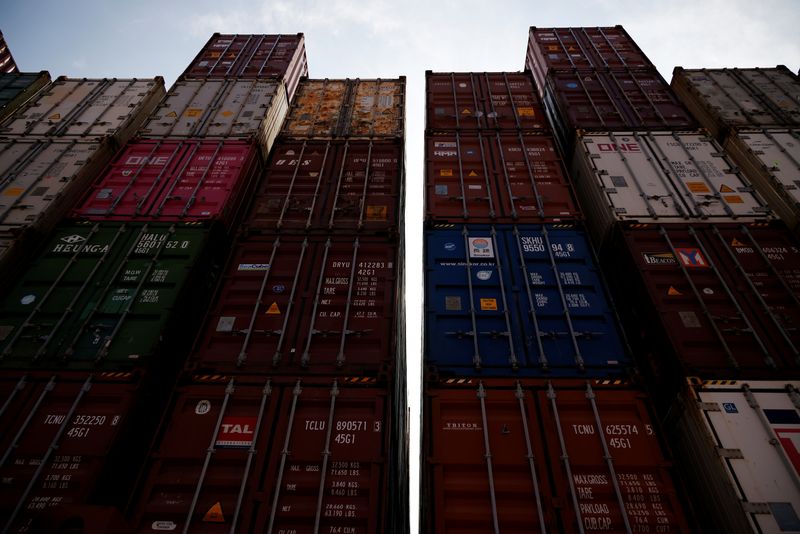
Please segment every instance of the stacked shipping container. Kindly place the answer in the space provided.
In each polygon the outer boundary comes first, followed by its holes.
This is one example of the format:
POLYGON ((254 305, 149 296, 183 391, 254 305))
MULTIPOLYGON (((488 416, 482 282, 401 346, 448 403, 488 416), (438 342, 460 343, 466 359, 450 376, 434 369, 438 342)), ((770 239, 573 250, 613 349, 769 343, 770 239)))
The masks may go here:
MULTIPOLYGON (((768 205, 722 148, 740 146, 737 156, 749 152, 752 162, 739 165, 748 173, 757 167, 796 174, 797 165, 777 147, 769 161, 755 162, 758 148, 742 148, 743 140, 730 141, 732 132, 769 123, 789 133, 797 96, 796 76, 783 69, 677 71, 673 86, 713 135, 691 129, 693 123, 649 61, 622 28, 531 28, 527 63, 540 84, 547 109, 568 148, 574 138, 573 177, 604 269, 613 283, 634 350, 665 429, 678 456, 692 499, 706 512, 698 517, 707 532, 774 532, 798 529, 797 466, 792 463, 798 452, 790 438, 800 412, 781 398, 793 399, 799 363, 795 332, 800 311, 796 282, 798 242, 787 230, 773 220, 774 200, 768 205), (628 102, 639 115, 632 116, 625 104, 603 107, 601 96, 610 85, 619 89, 631 75, 642 88, 644 78, 657 79, 658 90, 648 91, 648 100, 628 102), (559 70, 568 65, 572 68, 591 68, 574 81, 559 70), (592 121, 592 112, 604 118, 601 124, 592 121), (652 111, 654 120, 640 120, 652 111)), ((791 208, 784 203, 783 216, 792 222, 791 208)), ((763 170, 761 183, 778 180, 763 170)))
POLYGON ((628 384, 631 364, 615 313, 582 224, 583 215, 531 79, 528 73, 427 73, 425 285, 425 327, 423 379, 423 532, 582 532, 587 530, 653 532, 689 532, 644 394, 628 384))

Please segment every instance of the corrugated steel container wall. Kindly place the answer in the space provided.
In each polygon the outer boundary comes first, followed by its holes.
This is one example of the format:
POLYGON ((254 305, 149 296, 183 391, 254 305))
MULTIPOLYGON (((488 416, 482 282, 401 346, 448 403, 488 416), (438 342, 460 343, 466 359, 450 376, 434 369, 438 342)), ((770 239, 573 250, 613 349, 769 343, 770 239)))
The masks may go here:
POLYGON ((633 388, 567 380, 549 382, 511 379, 482 381, 474 379, 453 379, 449 385, 430 385, 424 393, 425 412, 423 454, 424 495, 430 509, 423 509, 425 531, 433 534, 502 532, 509 533, 656 532, 687 533, 691 531, 651 416, 646 396, 633 388))
POLYGON ((189 362, 190 367, 194 372, 260 374, 339 374, 378 376, 389 371, 395 358, 394 336, 397 274, 397 246, 383 238, 328 236, 250 237, 236 245, 189 362))
POLYGON ((703 512, 697 517, 708 532, 776 534, 800 530, 800 492, 798 488, 800 415, 798 393, 800 382, 787 380, 738 382, 726 380, 709 380, 704 382, 694 381, 690 386, 688 395, 673 406, 665 426, 671 438, 678 463, 684 469, 687 485, 693 490, 692 499, 703 512))
POLYGON ((390 532, 395 506, 386 499, 389 481, 388 450, 394 443, 386 388, 349 384, 346 380, 322 379, 315 381, 265 378, 258 381, 235 379, 217 384, 181 386, 173 410, 165 421, 154 449, 141 493, 131 510, 138 531, 169 530, 188 532, 313 532, 344 532, 362 534, 390 532))
POLYGON ((790 130, 785 129, 761 130, 742 129, 727 138, 725 145, 726 151, 739 166, 752 183, 768 202, 770 206, 790 228, 797 232, 800 228, 800 191, 798 187, 800 179, 800 129, 790 130))
POLYGON ((405 126, 404 112, 405 102, 405 76, 395 79, 359 79, 317 80, 307 79, 302 81, 283 127, 282 136, 289 138, 310 138, 325 139, 342 137, 351 138, 357 137, 368 138, 403 138, 405 126))
POLYGON ((741 128, 775 128, 800 126, 800 78, 783 65, 774 68, 688 69, 674 68, 671 85, 676 94, 703 126, 721 141, 733 130, 741 128))
POLYGON ((658 387, 668 394, 684 377, 753 379, 800 375, 800 245, 792 234, 782 228, 748 227, 744 225, 673 225, 623 231, 605 257, 611 279, 617 278, 618 295, 627 297, 626 311, 632 316, 631 329, 646 332, 637 352, 642 358, 641 362, 658 382, 658 387))
POLYGON ((231 79, 227 80, 182 81, 176 82, 156 109, 138 132, 139 137, 173 139, 187 138, 240 139, 256 138, 261 145, 266 159, 288 111, 288 102, 283 83, 272 80, 231 79))
POLYGON ((83 191, 100 172, 112 156, 113 150, 108 142, 90 142, 69 140, 33 140, 19 139, 0 141, 0 275, 7 277, 20 270, 28 255, 68 212, 78 200, 83 191))
POLYGON ((398 141, 319 140, 299 141, 283 140, 275 145, 266 171, 254 199, 246 226, 250 232, 268 232, 380 232, 394 236, 400 227, 400 211, 404 177, 402 144, 398 141))
POLYGON ((426 71, 426 131, 438 131, 513 130, 517 129, 549 131, 550 127, 530 77, 528 73, 511 72, 475 73, 434 73, 426 71))
POLYGON ((80 139, 86 141, 99 140, 109 135, 121 147, 137 130, 165 94, 163 78, 142 79, 72 79, 61 76, 0 125, 0 136, 33 139, 39 139, 55 137, 80 139))
POLYGON ((632 70, 612 71, 578 71, 552 72, 547 77, 544 98, 545 109, 550 115, 553 126, 566 155, 571 154, 576 130, 604 131, 645 130, 692 130, 698 124, 673 93, 669 86, 657 71, 636 71, 632 70))
POLYGON ((582 231, 551 226, 480 226, 472 225, 443 230, 429 230, 426 234, 426 333, 425 362, 441 375, 479 376, 486 375, 597 377, 621 375, 630 362, 621 340, 619 327, 589 246, 582 231))
POLYGON ((12 113, 21 105, 29 99, 50 82, 50 74, 46 71, 42 71, 38 73, 4 73, 0 74, 0 122, 12 113))
POLYGON ((652 131, 646 133, 624 132, 615 133, 579 134, 572 166, 577 192, 585 209, 591 235, 598 249, 604 244, 615 223, 634 224, 662 224, 692 222, 712 223, 769 221, 774 217, 773 213, 715 141, 705 134, 673 131, 652 131))
POLYGON ((94 224, 62 226, 56 230, 38 257, 0 303, 0 368, 38 368, 119 370, 147 365, 153 358, 165 359, 176 358, 175 354, 159 352, 163 337, 180 336, 186 317, 181 315, 182 300, 192 291, 199 291, 204 288, 192 285, 194 272, 202 271, 201 259, 209 238, 209 231, 189 226, 160 224, 94 224))
POLYGON ((9 49, 1 31, 0 33, 0 72, 5 73, 14 73, 18 72, 18 68, 9 49))
POLYGON ((259 151, 252 142, 166 139, 162 140, 138 140, 129 143, 85 193, 81 202, 72 213, 73 218, 100 221, 202 222, 219 221, 230 231, 241 216, 246 195, 250 192, 259 170, 259 151))
POLYGON ((486 135, 457 133, 426 136, 426 219, 435 222, 505 223, 526 223, 580 219, 581 214, 552 136, 525 135, 513 132, 497 132, 486 135))
POLYGON ((531 71, 541 94, 543 94, 546 76, 549 72, 578 69, 585 70, 601 69, 606 70, 657 70, 654 65, 622 26, 617 25, 613 27, 596 27, 530 28, 526 59, 526 69, 531 71))
MULTIPOLYGON (((88 511, 100 509, 86 506, 89 502, 124 503, 155 429, 159 414, 147 411, 156 406, 142 401, 147 397, 165 396, 166 392, 146 395, 140 378, 124 373, 101 373, 94 375, 86 373, 10 373, 6 370, 0 378, 0 401, 4 408, 0 414, 0 448, 3 452, 3 462, 0 468, 3 483, 0 487, 0 525, 5 533, 54 532, 56 522, 65 523, 64 513, 67 509, 88 511)), ((100 532, 94 529, 81 532, 100 532)))
POLYGON ((275 78, 285 82, 289 101, 293 99, 298 84, 301 78, 308 75, 304 34, 300 33, 294 35, 234 34, 224 34, 214 33, 180 77, 178 81, 214 79, 233 79, 275 78))

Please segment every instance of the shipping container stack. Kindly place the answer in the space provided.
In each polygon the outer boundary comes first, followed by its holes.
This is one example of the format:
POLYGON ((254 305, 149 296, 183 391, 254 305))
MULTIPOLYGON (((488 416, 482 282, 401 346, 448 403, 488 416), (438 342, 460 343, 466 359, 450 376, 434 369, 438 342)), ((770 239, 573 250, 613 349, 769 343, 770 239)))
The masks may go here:
MULTIPOLYGON (((773 209, 780 211, 760 185, 742 159, 738 166, 719 142, 736 151, 730 136, 752 117, 759 117, 750 124, 758 129, 765 114, 788 121, 797 105, 787 94, 797 77, 777 68, 778 84, 760 72, 735 72, 677 71, 673 83, 706 130, 697 130, 682 105, 623 27, 609 28, 531 28, 527 60, 565 147, 572 152, 572 174, 603 269, 608 277, 640 369, 681 472, 701 528, 708 532, 780 532, 800 529, 799 454, 793 439, 800 428, 798 393, 800 303, 796 274, 800 268, 800 248, 794 236, 774 218, 773 209), (642 102, 629 97, 603 107, 599 96, 610 86, 602 80, 624 80, 630 75, 640 81, 651 78, 658 81, 642 102), (571 68, 588 61, 588 69, 577 80, 561 71, 565 64, 571 68), (764 101, 763 94, 777 95, 777 103, 764 101), (703 104, 691 101, 704 93, 709 101, 703 104), (609 118, 599 125, 596 116, 609 118)), ((796 160, 771 158, 762 164, 764 182, 779 170, 797 173, 796 160)), ((786 121, 777 125, 787 131, 786 121)))
MULTIPOLYGON (((135 458, 142 457, 147 447, 150 410, 157 409, 144 369, 170 345, 159 340, 161 332, 181 325, 170 313, 189 280, 191 261, 202 255, 201 240, 180 230, 169 236, 166 228, 129 227, 104 223, 78 224, 61 221, 103 169, 115 151, 133 135, 164 94, 163 79, 80 79, 61 77, 49 84, 48 72, 33 74, 5 74, 7 96, 0 125, 0 188, 3 247, 0 266, 4 283, 0 296, 0 417, 0 526, 3 532, 49 532, 52 518, 76 506, 125 502, 127 488, 135 477, 135 458)), ((111 523, 121 517, 119 510, 105 509, 111 523)))
POLYGON ((632 362, 592 249, 564 162, 529 73, 426 73, 425 319, 423 385, 422 531, 430 533, 636 531, 690 532, 644 391, 631 385, 632 362))
MULTIPOLYGON (((291 109, 249 196, 242 225, 236 228, 231 251, 134 495, 127 513, 137 531, 154 528, 192 532, 298 532, 407 533, 407 462, 405 450, 405 367, 402 331, 402 221, 405 82, 401 80, 286 80, 286 94, 294 95, 291 109)), ((166 123, 170 95, 145 130, 149 134, 166 123)), ((218 97, 206 99, 208 110, 219 113, 225 106, 211 107, 218 97)), ((175 95, 183 92, 191 80, 176 82, 175 95)), ((218 57, 203 53, 186 72, 195 73, 202 57, 218 57)), ((223 80, 226 84, 252 82, 242 76, 223 80)), ((240 54, 246 54, 248 44, 230 44, 240 54)), ((218 128, 221 119, 208 119, 206 128, 218 128)), ((184 120, 167 129, 174 132, 188 124, 184 120)))
POLYGON ((1 31, 0 33, 0 73, 6 74, 19 72, 17 65, 1 31))

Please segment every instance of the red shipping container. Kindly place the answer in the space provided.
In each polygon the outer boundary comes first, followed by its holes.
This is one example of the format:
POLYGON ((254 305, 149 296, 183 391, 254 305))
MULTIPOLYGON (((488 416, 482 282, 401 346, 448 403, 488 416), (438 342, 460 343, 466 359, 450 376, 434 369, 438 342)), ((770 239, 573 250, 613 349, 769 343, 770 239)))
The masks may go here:
POLYGON ((438 534, 559 532, 570 534, 589 531, 686 533, 690 530, 650 415, 649 405, 643 393, 625 386, 609 386, 607 382, 561 381, 452 379, 429 387, 425 393, 424 486, 422 505, 426 532, 438 534))
POLYGON ((554 71, 579 69, 586 70, 598 69, 609 70, 656 70, 653 64, 622 26, 618 25, 613 27, 596 27, 530 28, 526 61, 526 69, 532 72, 540 92, 543 90, 547 73, 554 71))
MULTIPOLYGON (((43 525, 59 514, 60 508, 86 505, 91 500, 102 502, 125 501, 137 466, 151 437, 147 425, 134 414, 141 391, 139 380, 128 373, 60 373, 56 374, 12 372, 5 371, 0 380, 0 448, 2 455, 0 462, 0 524, 5 532, 45 532, 43 525)), ((155 409, 148 414, 152 422, 158 421, 159 412, 155 409)))
POLYGON ((401 192, 403 188, 403 165, 402 144, 397 141, 286 141, 275 144, 265 176, 257 193, 247 223, 248 229, 267 232, 290 231, 306 231, 397 232, 399 225, 399 213, 401 192))
POLYGON ((304 35, 300 33, 293 35, 267 35, 259 34, 251 35, 214 33, 179 78, 179 80, 237 78, 279 78, 285 82, 290 102, 301 78, 308 75, 304 35))
POLYGON ((237 141, 203 141, 139 140, 128 144, 92 186, 72 214, 74 218, 101 221, 194 221, 198 222, 219 221, 229 229, 233 227, 259 167, 258 149, 253 143, 237 141))
POLYGON ((428 220, 442 222, 501 223, 529 223, 552 222, 580 218, 580 212, 561 160, 552 137, 500 132, 492 134, 454 134, 428 136, 426 140, 426 216, 428 220))
POLYGON ((667 225, 660 227, 623 231, 607 256, 605 264, 616 266, 609 276, 617 281, 621 296, 626 297, 636 331, 644 330, 650 335, 642 340, 640 354, 649 356, 648 363, 663 387, 669 374, 673 376, 672 389, 683 383, 686 376, 714 379, 769 379, 777 376, 797 376, 800 371, 800 243, 783 227, 769 228, 730 224, 714 225, 667 225))
POLYGON ((396 506, 390 506, 387 488, 389 482, 388 451, 397 441, 390 432, 388 392, 378 387, 351 385, 345 380, 321 379, 317 381, 267 378, 256 382, 233 379, 226 383, 184 386, 178 389, 174 408, 165 420, 144 476, 141 496, 130 511, 138 531, 165 530, 188 532, 337 532, 369 534, 386 532, 396 506))
POLYGON ((434 73, 426 71, 426 92, 427 102, 426 115, 428 131, 441 130, 471 131, 489 129, 513 130, 517 129, 549 131, 549 126, 543 109, 529 74, 516 72, 478 73, 434 73))
POLYGON ((377 376, 391 367, 395 354, 394 336, 397 274, 396 245, 388 244, 385 238, 321 237, 282 236, 278 237, 253 237, 239 243, 234 250, 190 360, 189 366, 196 372, 262 374, 337 374, 377 376))

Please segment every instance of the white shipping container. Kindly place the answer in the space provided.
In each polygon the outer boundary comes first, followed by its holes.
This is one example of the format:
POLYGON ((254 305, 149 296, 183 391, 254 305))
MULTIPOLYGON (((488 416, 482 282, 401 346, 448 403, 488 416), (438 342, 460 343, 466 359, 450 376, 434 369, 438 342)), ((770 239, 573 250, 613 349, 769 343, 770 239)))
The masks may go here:
POLYGON ((164 95, 164 80, 160 77, 149 79, 74 79, 60 77, 0 125, 0 135, 11 138, 40 139, 58 137, 88 141, 96 141, 110 135, 120 147, 134 134, 164 95))
POLYGON ((766 222, 774 217, 772 212, 752 189, 750 184, 731 162, 716 142, 705 134, 693 132, 654 131, 645 133, 620 132, 614 133, 579 133, 572 163, 575 188, 590 223, 590 233, 597 246, 601 246, 616 222, 630 224, 656 224, 682 222, 766 222))
POLYGON ((146 138, 212 138, 216 139, 247 138, 257 138, 268 153, 288 111, 288 102, 284 83, 273 80, 232 79, 228 80, 197 80, 176 82, 140 131, 140 136, 146 138))
POLYGON ((666 420, 666 430, 673 440, 673 450, 684 472, 686 483, 694 494, 692 499, 707 532, 775 534, 800 531, 800 392, 800 381, 756 381, 711 380, 702 382, 692 381, 685 397, 676 402, 666 420))
POLYGON ((743 130, 728 138, 724 147, 741 168, 743 172, 786 224, 795 231, 800 230, 800 129, 795 130, 781 129, 743 130))
POLYGON ((773 68, 684 69, 678 66, 674 70, 671 85, 678 96, 697 119, 721 141, 732 129, 744 128, 800 126, 800 79, 783 65, 773 68))
POLYGON ((109 161, 114 151, 108 142, 92 142, 60 139, 50 140, 5 140, 0 141, 0 273, 5 272, 22 258, 27 242, 48 234, 68 211, 109 161))

